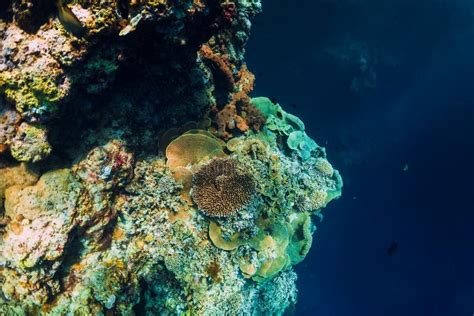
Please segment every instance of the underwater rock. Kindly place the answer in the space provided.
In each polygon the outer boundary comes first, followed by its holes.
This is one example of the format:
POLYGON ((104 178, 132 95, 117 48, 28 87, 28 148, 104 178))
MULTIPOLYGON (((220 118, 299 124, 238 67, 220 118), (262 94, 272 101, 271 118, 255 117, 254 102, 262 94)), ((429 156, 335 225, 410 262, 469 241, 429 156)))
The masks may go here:
POLYGON ((0 19, 0 315, 281 315, 297 301, 296 274, 292 267, 301 262, 310 250, 315 230, 314 216, 319 216, 328 203, 342 194, 342 178, 327 159, 325 150, 309 137, 301 120, 266 98, 251 98, 255 77, 246 66, 243 56, 253 17, 262 10, 259 0, 215 1, 58 1, 56 5, 44 0, 11 1, 1 6, 6 10, 0 19))
POLYGON ((15 137, 11 141, 11 153, 12 157, 19 161, 30 162, 37 162, 43 159, 49 155, 51 151, 51 147, 47 140, 46 129, 42 126, 37 124, 33 125, 24 122, 17 129, 15 137))
POLYGON ((0 154, 8 150, 14 137, 16 133, 16 129, 17 129, 20 123, 20 117, 15 111, 2 109, 0 119, 0 154))

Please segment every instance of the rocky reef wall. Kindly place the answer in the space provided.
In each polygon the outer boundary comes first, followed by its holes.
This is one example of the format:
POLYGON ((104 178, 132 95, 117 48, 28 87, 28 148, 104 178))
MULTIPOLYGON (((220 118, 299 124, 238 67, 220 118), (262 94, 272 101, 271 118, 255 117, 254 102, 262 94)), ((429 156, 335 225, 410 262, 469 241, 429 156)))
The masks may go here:
POLYGON ((322 219, 321 210, 341 194, 342 179, 326 158, 326 151, 306 134, 304 122, 267 98, 250 98, 255 77, 247 68, 243 57, 245 44, 250 34, 251 20, 262 8, 259 0, 132 1, 126 0, 76 1, 12 0, 1 4, 0 29, 0 315, 154 315, 281 314, 297 301, 296 274, 291 267, 304 259, 311 247, 316 220, 322 219))

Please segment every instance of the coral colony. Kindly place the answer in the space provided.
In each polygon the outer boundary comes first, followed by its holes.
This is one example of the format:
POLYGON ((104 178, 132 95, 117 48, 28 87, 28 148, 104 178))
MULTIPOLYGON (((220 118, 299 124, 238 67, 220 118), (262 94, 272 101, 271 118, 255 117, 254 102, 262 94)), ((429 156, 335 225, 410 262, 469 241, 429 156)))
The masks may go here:
POLYGON ((172 1, 109 0, 93 1, 9 0, 0 6, 0 315, 281 315, 297 298, 295 265, 303 260, 310 249, 315 228, 313 220, 329 202, 341 195, 342 179, 326 158, 325 150, 306 134, 303 122, 267 98, 250 98, 255 76, 246 67, 243 55, 251 24, 250 19, 261 10, 260 0, 194 0, 172 1))

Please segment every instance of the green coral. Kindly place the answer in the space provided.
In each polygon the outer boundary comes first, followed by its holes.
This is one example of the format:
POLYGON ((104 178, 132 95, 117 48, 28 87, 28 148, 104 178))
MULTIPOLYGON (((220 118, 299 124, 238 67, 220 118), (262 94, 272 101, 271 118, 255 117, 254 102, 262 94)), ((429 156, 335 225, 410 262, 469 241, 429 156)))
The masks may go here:
POLYGON ((324 149, 318 146, 316 142, 305 133, 305 124, 297 117, 284 111, 280 105, 274 103, 269 99, 265 97, 252 98, 252 104, 263 113, 266 118, 266 128, 273 132, 286 137, 286 143, 289 148, 297 153, 304 161, 309 159, 313 153, 319 149, 324 152, 324 149))
POLYGON ((316 150, 318 146, 314 140, 312 139, 303 131, 298 130, 293 132, 288 135, 287 144, 290 149, 297 151, 300 156, 304 161, 310 158, 312 152, 316 150))
MULTIPOLYGON (((314 157, 310 156, 299 164, 295 164, 294 158, 289 157, 280 150, 275 149, 275 138, 270 136, 273 132, 266 127, 261 133, 234 138, 227 142, 227 149, 232 153, 231 157, 238 159, 245 169, 255 175, 257 190, 261 196, 260 204, 256 207, 258 218, 254 223, 256 231, 247 228, 236 232, 228 227, 232 225, 227 221, 221 221, 217 223, 211 223, 209 233, 211 241, 217 248, 235 253, 242 275, 246 278, 251 278, 255 281, 265 283, 272 279, 281 272, 302 261, 308 253, 312 243, 312 235, 315 229, 310 215, 320 211, 331 200, 340 196, 342 185, 342 180, 339 174, 326 159, 324 151, 320 151, 320 157, 314 157)), ((289 135, 297 133, 302 137, 288 137, 289 143, 298 145, 288 147, 302 151, 301 142, 312 142, 303 131, 293 131, 289 135)), ((264 113, 272 113, 273 106, 264 113)))
POLYGON ((289 237, 290 241, 287 249, 287 253, 291 261, 291 264, 294 265, 299 263, 305 258, 309 251, 311 247, 312 243, 312 235, 314 231, 314 226, 311 220, 311 217, 306 213, 295 213, 290 216, 288 223, 289 237))
POLYGON ((209 228, 209 235, 214 245, 219 248, 228 251, 236 250, 239 246, 247 246, 256 251, 256 260, 253 260, 249 257, 240 256, 239 260, 239 266, 243 275, 248 278, 251 277, 254 281, 265 282, 271 279, 281 271, 301 262, 308 253, 312 243, 312 235, 314 228, 310 216, 306 213, 293 213, 285 221, 281 222, 268 218, 261 218, 257 221, 258 233, 252 238, 245 240, 242 234, 236 234, 226 241, 223 237, 221 229, 216 223, 212 222, 209 228))
POLYGON ((267 120, 266 125, 269 130, 284 134, 288 136, 291 133, 295 131, 303 131, 305 127, 304 123, 297 117, 289 113, 285 112, 279 104, 275 104, 269 99, 265 97, 258 97, 252 99, 252 103, 256 108, 260 110, 267 120))

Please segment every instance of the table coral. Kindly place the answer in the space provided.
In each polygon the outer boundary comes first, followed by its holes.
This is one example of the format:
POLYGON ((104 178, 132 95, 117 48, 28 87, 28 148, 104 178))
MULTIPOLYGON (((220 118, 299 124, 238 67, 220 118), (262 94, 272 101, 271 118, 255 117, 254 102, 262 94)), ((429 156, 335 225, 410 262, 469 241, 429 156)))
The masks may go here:
POLYGON ((220 159, 218 158, 201 167, 193 176, 192 196, 198 207, 202 211, 207 215, 212 217, 226 217, 231 216, 250 203, 255 193, 255 186, 253 177, 249 174, 238 170, 236 161, 231 159, 220 159))
POLYGON ((301 120, 267 98, 250 98, 255 78, 246 65, 243 56, 253 17, 262 10, 259 0, 213 1, 63 1, 61 9, 46 0, 13 0, 0 4, 0 176, 0 315, 281 315, 297 301, 296 274, 293 269, 310 251, 315 230, 314 216, 319 216, 328 203, 341 195, 343 183, 339 173, 328 160, 325 151, 306 132, 301 120), (77 33, 64 14, 73 15, 76 26, 82 25, 84 32, 77 33))

